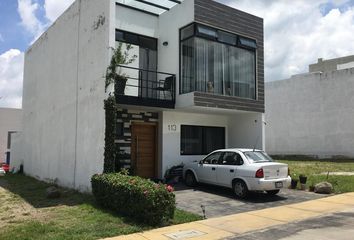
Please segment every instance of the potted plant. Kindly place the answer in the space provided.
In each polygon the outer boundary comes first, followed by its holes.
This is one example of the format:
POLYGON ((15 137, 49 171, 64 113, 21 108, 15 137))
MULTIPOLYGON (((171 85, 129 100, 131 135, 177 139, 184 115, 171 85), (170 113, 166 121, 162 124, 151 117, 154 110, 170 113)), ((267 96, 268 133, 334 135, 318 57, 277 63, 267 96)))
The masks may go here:
POLYGON ((301 184, 306 184, 307 180, 307 178, 304 174, 300 174, 299 176, 299 180, 301 184))
POLYGON ((128 77, 125 73, 122 73, 121 68, 118 67, 121 65, 127 65, 132 63, 136 60, 137 56, 135 55, 131 56, 130 57, 129 52, 133 47, 129 44, 125 44, 125 50, 123 50, 123 43, 119 43, 117 48, 113 50, 113 54, 109 65, 106 70, 105 83, 105 90, 107 91, 108 86, 113 83, 115 84, 115 94, 118 95, 124 95, 125 91, 126 84, 128 77))
POLYGON ((295 173, 291 175, 291 189, 296 189, 298 183, 297 176, 295 173))

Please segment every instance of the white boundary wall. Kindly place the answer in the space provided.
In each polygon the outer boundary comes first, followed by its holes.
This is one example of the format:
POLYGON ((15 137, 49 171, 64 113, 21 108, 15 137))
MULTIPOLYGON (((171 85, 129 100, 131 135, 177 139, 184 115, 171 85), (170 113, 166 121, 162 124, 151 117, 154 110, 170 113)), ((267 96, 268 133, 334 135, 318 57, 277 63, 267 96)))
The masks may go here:
POLYGON ((354 68, 322 73, 319 72, 292 76, 290 79, 266 83, 266 148, 269 153, 283 155, 313 155, 321 157, 329 157, 338 155, 348 157, 354 157, 354 68))
POLYGON ((22 130, 22 109, 4 108, 0 108, 0 163, 4 162, 6 159, 5 153, 7 149, 7 144, 8 132, 12 131, 16 131, 17 132, 22 130))
POLYGON ((104 138, 104 116, 103 101, 105 96, 104 89, 104 78, 105 70, 109 62, 109 47, 114 46, 114 28, 111 24, 114 12, 113 1, 107 0, 76 0, 73 4, 27 51, 25 57, 23 105, 24 113, 23 148, 25 173, 43 180, 56 181, 61 185, 85 191, 90 191, 90 179, 93 174, 102 172, 103 164, 104 138))

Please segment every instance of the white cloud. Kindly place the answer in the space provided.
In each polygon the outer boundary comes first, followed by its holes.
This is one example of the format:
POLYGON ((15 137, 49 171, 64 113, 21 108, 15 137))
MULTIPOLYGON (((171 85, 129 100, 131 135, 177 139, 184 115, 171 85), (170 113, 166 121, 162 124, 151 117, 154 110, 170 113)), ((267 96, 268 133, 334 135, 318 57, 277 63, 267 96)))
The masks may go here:
POLYGON ((43 33, 45 26, 45 24, 43 23, 37 18, 36 13, 37 12, 39 8, 39 4, 37 2, 30 0, 18 0, 18 12, 21 18, 21 23, 22 25, 35 39, 43 33))
MULTIPOLYGON (((0 55, 0 107, 7 107, 22 108, 22 95, 23 77, 24 53, 16 49, 11 49, 0 55)), ((41 35, 50 24, 56 20, 59 15, 67 9, 74 0, 45 0, 44 7, 40 5, 37 0, 18 0, 18 12, 21 18, 21 24, 28 32, 33 39, 32 43, 41 35), (42 20, 42 21, 37 17, 38 12, 42 7, 45 11, 45 15, 48 21, 42 20)), ((0 43, 4 40, 0 33, 0 43)))
POLYGON ((55 0, 45 0, 44 7, 46 14, 47 19, 51 22, 53 22, 75 1, 73 0, 59 0, 61 1, 55 0))
POLYGON ((308 71, 308 64, 317 62, 317 58, 332 58, 345 56, 354 54, 354 16, 354 10, 353 6, 340 11, 336 7, 323 16, 321 12, 321 7, 325 4, 331 4, 338 7, 348 2, 348 0, 336 0, 332 1, 324 0, 313 0, 315 1, 301 0, 294 1, 286 0, 282 1, 278 0, 272 0, 268 1, 260 0, 221 0, 236 8, 264 18, 265 30, 265 73, 266 81, 269 81, 287 78, 291 75, 306 72, 308 71))
POLYGON ((6 52, 0 55, 0 107, 6 107, 21 108, 22 104, 22 87, 24 55, 22 52, 16 49, 11 49, 6 52))

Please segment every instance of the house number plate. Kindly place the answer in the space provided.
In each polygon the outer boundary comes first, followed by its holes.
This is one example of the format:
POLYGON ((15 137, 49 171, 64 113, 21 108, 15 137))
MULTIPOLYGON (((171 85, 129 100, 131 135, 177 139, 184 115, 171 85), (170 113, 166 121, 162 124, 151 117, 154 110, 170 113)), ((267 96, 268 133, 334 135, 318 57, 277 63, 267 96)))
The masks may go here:
POLYGON ((206 233, 195 230, 188 230, 184 231, 181 231, 173 233, 167 234, 163 234, 167 237, 171 239, 178 240, 188 239, 191 238, 201 236, 206 234, 206 233))
POLYGON ((177 125, 168 125, 168 131, 172 132, 176 132, 177 130, 177 125))

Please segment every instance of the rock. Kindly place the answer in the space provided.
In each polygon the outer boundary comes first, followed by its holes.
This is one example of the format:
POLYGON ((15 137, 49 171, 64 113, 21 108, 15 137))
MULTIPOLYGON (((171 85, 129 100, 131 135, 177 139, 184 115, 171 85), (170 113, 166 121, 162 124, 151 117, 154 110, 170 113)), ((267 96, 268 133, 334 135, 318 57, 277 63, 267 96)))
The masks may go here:
POLYGON ((61 193, 58 188, 57 188, 53 186, 52 186, 46 189, 46 197, 50 199, 60 198, 61 194, 61 193))
POLYGON ((331 183, 327 182, 323 182, 316 184, 314 190, 315 193, 325 194, 329 194, 333 192, 333 187, 331 183))

